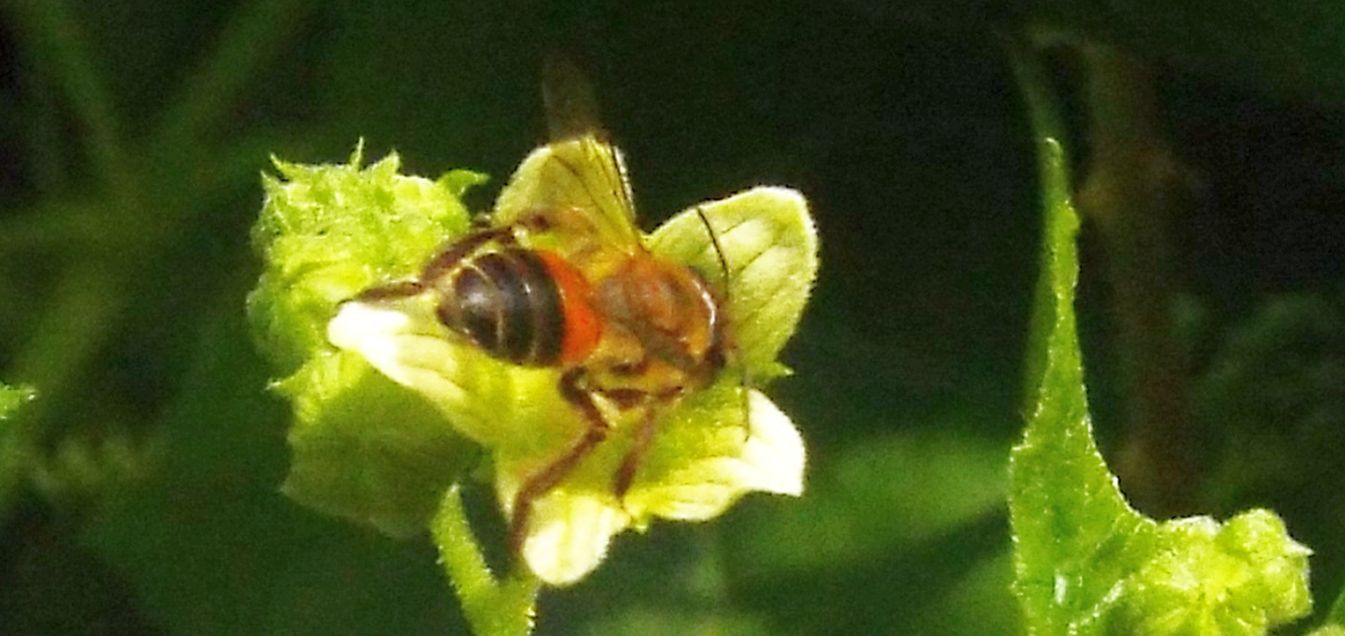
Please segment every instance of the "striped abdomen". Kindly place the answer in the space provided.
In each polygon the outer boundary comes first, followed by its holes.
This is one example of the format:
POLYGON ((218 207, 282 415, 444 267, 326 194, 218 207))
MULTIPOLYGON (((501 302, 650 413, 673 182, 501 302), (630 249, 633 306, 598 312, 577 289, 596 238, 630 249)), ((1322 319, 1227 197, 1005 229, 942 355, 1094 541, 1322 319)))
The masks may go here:
POLYGON ((439 319, 449 328, 465 337, 494 357, 525 366, 562 366, 580 362, 596 346, 601 326, 589 303, 590 292, 586 281, 576 269, 552 252, 510 247, 476 254, 463 260, 434 285, 443 295, 438 308, 439 319))

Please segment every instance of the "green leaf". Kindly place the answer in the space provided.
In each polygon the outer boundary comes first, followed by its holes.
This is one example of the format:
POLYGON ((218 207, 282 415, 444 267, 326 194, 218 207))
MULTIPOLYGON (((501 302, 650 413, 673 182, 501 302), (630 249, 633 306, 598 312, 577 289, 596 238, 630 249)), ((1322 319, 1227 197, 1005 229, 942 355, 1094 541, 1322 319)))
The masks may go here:
POLYGON ((1307 591, 1307 549, 1289 538, 1281 521, 1271 512, 1253 509, 1221 525, 1204 516, 1158 523, 1135 512, 1123 498, 1094 443, 1088 411, 1073 305, 1078 266, 1075 238, 1080 220, 1070 200, 1067 164, 1044 80, 1030 60, 1020 56, 1017 70, 1037 132, 1045 208, 1042 273, 1028 355, 1027 430, 1011 456, 1010 512, 1016 547, 1016 583, 1030 633, 1259 633, 1307 614, 1312 606, 1307 591))
POLYGON ((650 237, 650 249, 655 253, 692 266, 721 289, 728 288, 727 310, 744 363, 753 374, 768 377, 780 374, 781 368, 775 360, 787 340, 793 335, 818 271, 818 237, 804 199, 797 191, 778 187, 759 187, 685 210, 658 228, 650 237), (711 232, 723 251, 724 265, 716 254, 711 232), (706 215, 703 222, 696 210, 706 215), (727 287, 720 281, 727 275, 727 287))
POLYGON ((444 490, 475 457, 475 448, 458 434, 428 402, 396 386, 354 354, 336 351, 327 340, 328 324, 341 302, 374 285, 410 276, 436 249, 468 229, 468 213, 456 196, 485 177, 465 171, 450 172, 438 182, 398 174, 399 160, 395 154, 361 169, 362 147, 357 147, 348 164, 307 166, 274 160, 282 178, 263 176, 267 199, 253 233, 253 243, 265 262, 264 274, 248 299, 248 315, 260 347, 288 377, 273 386, 292 401, 295 418, 289 437, 294 457, 283 491, 301 503, 328 513, 363 521, 398 536, 425 529, 435 513, 444 490))
POLYGON ((30 387, 25 386, 11 387, 0 383, 0 421, 3 421, 13 414, 24 403, 34 398, 37 393, 30 387))

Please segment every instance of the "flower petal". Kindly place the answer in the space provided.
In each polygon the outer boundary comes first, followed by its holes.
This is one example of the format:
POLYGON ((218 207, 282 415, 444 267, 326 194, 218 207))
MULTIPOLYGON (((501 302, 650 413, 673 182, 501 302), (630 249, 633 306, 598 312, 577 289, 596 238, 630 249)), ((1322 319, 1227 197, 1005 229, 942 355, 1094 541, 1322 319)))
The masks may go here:
POLYGON ((779 187, 760 187, 683 211, 661 226, 650 236, 649 247, 654 253, 688 264, 718 284, 725 275, 707 229, 696 210, 703 212, 721 248, 728 268, 727 313, 746 365, 757 377, 777 374, 776 356, 795 329, 818 271, 818 238, 804 198, 795 190, 779 187))
MULTIPOLYGON (((754 490, 796 496, 802 494, 805 453, 801 436, 787 417, 761 392, 751 391, 751 432, 745 441, 737 441, 727 450, 720 443, 708 442, 700 445, 701 457, 685 457, 667 472, 651 476, 637 484, 622 503, 641 522, 651 515, 680 520, 704 520, 717 516, 742 495, 754 490)), ((734 425, 723 425, 713 432, 716 438, 733 436, 741 440, 741 430, 734 425)), ((695 446, 683 444, 679 452, 696 452, 695 446)), ((681 431, 665 431, 671 436, 677 436, 681 431)), ((692 426, 705 427, 704 420, 692 426)), ((734 421, 722 417, 719 421, 734 421)))
POLYGON ((778 494, 801 496, 803 492, 803 482, 806 454, 801 435, 786 415, 762 393, 752 391, 752 431, 742 456, 742 484, 749 489, 778 494))
POLYGON ((458 359, 461 347, 445 339, 426 334, 409 313, 391 307, 363 302, 348 302, 343 304, 328 326, 328 339, 336 347, 357 352, 373 366, 392 380, 426 395, 433 395, 452 401, 465 399, 465 392, 457 381, 458 359), (433 369, 427 368, 429 362, 436 362, 433 369))
POLYGON ((552 585, 566 585, 577 581, 597 566, 605 555, 611 538, 630 524, 630 516, 617 506, 614 498, 605 498, 582 492, 573 493, 558 489, 537 500, 533 504, 527 533, 522 548, 522 554, 530 569, 543 581, 552 585))
POLYGON ((428 399, 446 415, 454 427, 472 440, 496 450, 557 448, 572 439, 579 427, 578 416, 557 391, 559 373, 553 369, 525 369, 494 359, 450 333, 439 323, 426 299, 413 298, 390 302, 346 302, 328 325, 328 339, 336 347, 358 353, 382 374, 428 399))

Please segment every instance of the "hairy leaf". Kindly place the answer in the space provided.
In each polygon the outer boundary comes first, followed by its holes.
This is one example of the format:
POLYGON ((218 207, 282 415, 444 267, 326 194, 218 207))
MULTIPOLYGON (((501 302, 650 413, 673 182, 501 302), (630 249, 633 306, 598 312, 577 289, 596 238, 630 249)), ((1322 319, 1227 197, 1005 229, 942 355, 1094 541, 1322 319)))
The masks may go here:
POLYGON ((1045 217, 1043 226, 1042 269, 1030 343, 1027 406, 1028 426, 1011 459, 1010 511, 1016 550, 1015 592, 1020 596, 1030 633, 1257 634, 1305 615, 1312 608, 1307 586, 1307 549, 1290 539, 1280 519, 1265 509, 1246 512, 1221 525, 1206 516, 1158 523, 1129 507, 1093 442, 1073 307, 1078 265, 1075 240, 1079 219, 1069 197, 1066 162, 1036 77, 1026 74, 1022 77, 1039 131, 1045 217))

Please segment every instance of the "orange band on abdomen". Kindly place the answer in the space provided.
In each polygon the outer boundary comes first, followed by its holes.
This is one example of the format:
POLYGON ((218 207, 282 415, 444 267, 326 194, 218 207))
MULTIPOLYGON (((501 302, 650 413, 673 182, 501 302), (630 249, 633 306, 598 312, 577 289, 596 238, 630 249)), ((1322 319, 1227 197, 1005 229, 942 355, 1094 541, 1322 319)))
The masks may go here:
POLYGON ((564 319, 564 329, 560 362, 564 366, 573 365, 585 359, 597 345, 602 333, 602 321, 591 305, 591 286, 579 271, 559 255, 550 251, 538 250, 537 253, 559 289, 564 319))

